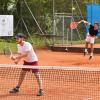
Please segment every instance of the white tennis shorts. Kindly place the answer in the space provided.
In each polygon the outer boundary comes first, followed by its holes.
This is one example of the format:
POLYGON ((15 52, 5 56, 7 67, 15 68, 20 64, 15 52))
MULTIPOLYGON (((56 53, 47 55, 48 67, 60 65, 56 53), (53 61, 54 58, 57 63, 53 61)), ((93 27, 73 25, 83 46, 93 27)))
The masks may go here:
POLYGON ((85 41, 86 39, 86 42, 93 44, 94 44, 95 40, 95 37, 93 36, 87 35, 85 41))

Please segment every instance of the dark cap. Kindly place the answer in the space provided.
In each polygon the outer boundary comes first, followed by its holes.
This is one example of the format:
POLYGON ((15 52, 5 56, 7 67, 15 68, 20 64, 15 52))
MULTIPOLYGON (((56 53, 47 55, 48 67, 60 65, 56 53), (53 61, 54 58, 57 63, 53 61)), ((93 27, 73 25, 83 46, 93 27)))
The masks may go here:
POLYGON ((15 35, 16 40, 18 38, 24 38, 24 35, 21 33, 19 33, 15 35))

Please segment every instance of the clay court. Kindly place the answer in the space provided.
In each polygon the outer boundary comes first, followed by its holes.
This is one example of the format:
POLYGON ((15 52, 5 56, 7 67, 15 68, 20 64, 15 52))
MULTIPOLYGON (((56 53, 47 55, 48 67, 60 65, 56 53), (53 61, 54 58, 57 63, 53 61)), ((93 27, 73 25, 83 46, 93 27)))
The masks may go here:
MULTIPOLYGON (((4 68, 5 69, 1 70, 0 79, 0 100, 99 100, 100 98, 100 84, 99 86, 100 81, 99 76, 100 78, 100 73, 88 72, 80 72, 74 71, 76 72, 71 71, 61 70, 43 70, 41 71, 41 75, 43 79, 44 94, 45 95, 41 97, 37 97, 36 94, 38 90, 38 88, 36 80, 34 76, 32 76, 32 73, 27 73, 25 80, 23 83, 22 87, 20 92, 16 94, 9 94, 9 90, 17 84, 19 75, 19 70, 21 69, 13 70, 12 68, 12 70, 4 68), (84 74, 88 75, 86 76, 82 75, 84 74), (75 77, 73 76, 76 75, 75 77)), ((88 55, 84 57, 83 53, 78 53, 60 52, 54 52, 50 50, 46 49, 44 50, 36 50, 36 53, 39 59, 39 65, 42 66, 51 66, 70 67, 68 66, 77 67, 100 67, 99 64, 100 64, 99 57, 100 59, 99 54, 95 54, 93 59, 89 60, 88 61, 89 56, 90 55, 88 55)), ((3 55, 1 55, 0 65, 1 64, 13 64, 13 63, 10 59, 3 55)), ((19 63, 22 64, 22 62, 19 63)))
MULTIPOLYGON (((38 57, 39 61, 39 66, 64 66, 68 67, 69 65, 78 66, 76 67, 81 66, 87 67, 86 66, 90 67, 94 66, 93 67, 97 66, 98 67, 100 63, 99 59, 100 54, 94 54, 94 58, 90 60, 89 59, 89 55, 85 56, 84 57, 83 53, 78 53, 64 52, 54 52, 50 50, 47 49, 43 50, 36 50, 36 53, 38 57)), ((13 61, 10 61, 12 60, 3 55, 0 55, 2 59, 0 60, 0 64, 13 64, 13 61)), ((22 62, 19 63, 22 64, 22 62)))
MULTIPOLYGON (((0 62, 0 100, 100 100, 100 43, 100 15, 99 10, 100 12, 100 0, 1 0, 0 3, 0 62), (13 60, 17 63, 20 59, 26 57, 26 63, 37 63, 32 61, 36 61, 37 59, 35 56, 30 44, 26 42, 24 47, 24 38, 34 46, 34 48, 39 48, 35 50, 39 60, 39 66, 31 66, 27 65, 27 66, 23 65, 23 59, 17 64, 14 63, 13 60), (35 77, 37 73, 34 75, 31 70, 26 73, 23 70, 22 77, 26 74, 25 78, 21 86, 18 83, 20 75, 22 69, 27 67, 32 69, 37 68, 39 69, 40 76, 35 77), (89 54, 84 57, 83 51, 85 47, 85 36, 87 42, 94 44, 94 40, 96 39, 94 49, 94 54, 92 53, 92 45, 88 50, 89 54), (18 57, 12 56, 12 60, 8 57, 9 53, 11 57, 11 55, 16 52, 15 43, 15 38, 18 45, 19 43, 18 50, 22 55, 18 57), (40 92, 40 96, 36 96, 42 88, 41 83, 42 81, 44 96, 40 92), (12 89, 16 87, 21 89, 19 90, 14 90, 15 93, 8 93, 12 89), (38 49, 40 48, 46 48, 44 49, 38 49), (89 55, 91 50, 91 56, 89 55), (8 55, 5 55, 7 51, 8 55), (92 59, 92 54, 93 54, 93 59, 92 59), (18 37, 18 33, 20 34, 18 37), (45 47, 48 46, 48 48, 45 47), (89 59, 90 56, 90 61, 89 59)), ((21 78, 19 82, 21 84, 21 78)), ((85 49, 86 54, 87 50, 85 49)))

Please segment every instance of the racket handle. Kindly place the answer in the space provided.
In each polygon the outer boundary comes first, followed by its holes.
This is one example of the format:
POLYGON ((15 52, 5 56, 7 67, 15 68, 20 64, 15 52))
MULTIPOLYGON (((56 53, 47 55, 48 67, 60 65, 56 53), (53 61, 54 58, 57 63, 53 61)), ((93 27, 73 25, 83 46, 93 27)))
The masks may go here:
POLYGON ((11 60, 15 60, 16 58, 15 57, 11 55, 10 58, 11 60))
POLYGON ((18 64, 18 60, 16 58, 14 61, 15 64, 18 64))

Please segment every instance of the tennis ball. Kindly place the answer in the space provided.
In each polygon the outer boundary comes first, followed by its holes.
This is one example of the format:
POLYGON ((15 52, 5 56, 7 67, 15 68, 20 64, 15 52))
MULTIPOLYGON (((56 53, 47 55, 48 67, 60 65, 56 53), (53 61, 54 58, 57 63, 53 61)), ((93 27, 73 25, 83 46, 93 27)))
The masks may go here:
POLYGON ((72 7, 72 10, 75 10, 75 7, 72 7))

